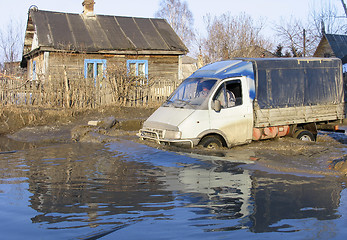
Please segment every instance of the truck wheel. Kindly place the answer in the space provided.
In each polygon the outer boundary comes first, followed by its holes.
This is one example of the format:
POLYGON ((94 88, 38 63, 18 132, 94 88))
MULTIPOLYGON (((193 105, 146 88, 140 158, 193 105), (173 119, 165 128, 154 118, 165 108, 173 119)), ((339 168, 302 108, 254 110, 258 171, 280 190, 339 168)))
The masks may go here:
POLYGON ((217 149, 223 147, 223 143, 222 139, 218 136, 214 135, 210 135, 203 138, 199 144, 200 145, 206 148, 211 149, 217 149))
POLYGON ((315 141, 315 137, 314 136, 310 131, 304 130, 298 130, 294 135, 295 138, 305 141, 315 141))

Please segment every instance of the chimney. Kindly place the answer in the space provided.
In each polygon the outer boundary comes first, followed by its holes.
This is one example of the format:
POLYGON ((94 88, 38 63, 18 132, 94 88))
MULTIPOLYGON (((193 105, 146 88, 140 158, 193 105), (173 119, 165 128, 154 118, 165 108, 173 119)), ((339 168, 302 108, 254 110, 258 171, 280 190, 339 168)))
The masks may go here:
POLYGON ((83 6, 83 14, 86 16, 95 16, 94 11, 94 4, 95 4, 94 0, 84 0, 82 4, 83 6))

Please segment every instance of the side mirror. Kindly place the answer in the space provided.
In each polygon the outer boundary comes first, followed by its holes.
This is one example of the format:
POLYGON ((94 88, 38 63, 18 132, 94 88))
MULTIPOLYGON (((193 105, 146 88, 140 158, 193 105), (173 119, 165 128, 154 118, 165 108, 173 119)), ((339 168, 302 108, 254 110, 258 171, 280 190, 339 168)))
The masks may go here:
POLYGON ((218 100, 214 100, 213 104, 213 108, 216 112, 220 112, 222 107, 221 104, 222 103, 218 100))

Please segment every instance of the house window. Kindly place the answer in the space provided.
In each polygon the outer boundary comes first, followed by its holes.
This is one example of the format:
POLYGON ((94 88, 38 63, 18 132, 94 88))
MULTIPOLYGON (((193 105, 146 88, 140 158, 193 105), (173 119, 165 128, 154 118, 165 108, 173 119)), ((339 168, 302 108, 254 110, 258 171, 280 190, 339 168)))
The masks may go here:
POLYGON ((129 75, 132 76, 136 76, 144 78, 148 78, 148 61, 146 60, 127 60, 127 70, 129 75))
POLYGON ((106 76, 106 60, 100 59, 85 59, 84 64, 84 72, 85 78, 86 78, 94 79, 95 83, 97 78, 99 79, 107 77, 106 76))
POLYGON ((37 75, 36 72, 36 61, 33 61, 32 70, 32 79, 35 80, 36 80, 37 75))

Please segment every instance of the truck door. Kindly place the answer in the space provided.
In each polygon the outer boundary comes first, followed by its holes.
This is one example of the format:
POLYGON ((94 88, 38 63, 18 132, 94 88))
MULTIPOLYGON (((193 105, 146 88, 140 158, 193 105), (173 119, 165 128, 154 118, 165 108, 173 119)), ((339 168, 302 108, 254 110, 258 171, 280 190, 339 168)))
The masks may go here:
POLYGON ((252 138, 253 120, 253 114, 251 101, 249 99, 249 94, 245 79, 235 79, 222 82, 215 93, 212 97, 209 105, 210 129, 222 132, 227 141, 228 144, 231 145, 250 142, 252 138), (215 111, 213 107, 215 101, 219 101, 222 107, 219 112, 215 111))

